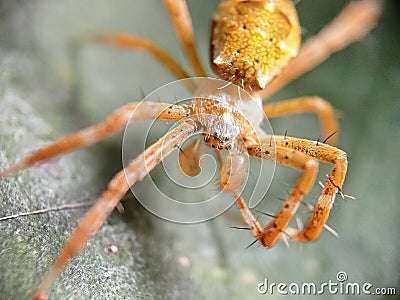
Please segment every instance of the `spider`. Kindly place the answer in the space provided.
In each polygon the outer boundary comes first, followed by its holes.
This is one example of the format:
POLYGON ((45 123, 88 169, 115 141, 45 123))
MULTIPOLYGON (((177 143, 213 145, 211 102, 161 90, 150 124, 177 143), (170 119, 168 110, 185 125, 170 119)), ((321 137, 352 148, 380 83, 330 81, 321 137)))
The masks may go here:
MULTIPOLYGON (((121 130, 132 120, 150 119, 183 121, 156 142, 113 177, 108 186, 80 222, 36 291, 33 299, 46 299, 51 287, 70 259, 85 247, 87 241, 96 232, 133 184, 143 179, 162 159, 195 133, 202 133, 205 144, 214 149, 220 164, 220 189, 232 194, 246 224, 258 241, 265 247, 270 247, 286 235, 291 240, 306 242, 317 239, 326 223, 336 194, 341 192, 347 169, 347 157, 345 152, 335 147, 337 136, 333 135, 329 144, 321 142, 286 136, 260 136, 257 126, 252 121, 257 115, 246 115, 243 107, 251 102, 259 106, 268 118, 297 113, 314 112, 319 116, 323 134, 329 136, 339 131, 332 106, 326 101, 318 97, 303 97, 262 105, 261 99, 266 98, 303 73, 319 64, 330 55, 362 37, 374 26, 384 1, 378 0, 361 0, 351 2, 330 25, 326 26, 319 34, 311 38, 300 47, 300 28, 295 7, 290 0, 227 0, 220 4, 213 19, 210 48, 211 64, 213 71, 237 91, 239 97, 229 88, 221 94, 208 85, 188 85, 194 94, 192 103, 180 105, 153 102, 131 103, 119 109, 102 122, 61 138, 55 142, 41 148, 0 172, 0 178, 9 175, 42 161, 72 150, 94 144, 121 130), (248 156, 270 160, 286 166, 302 170, 302 174, 281 208, 268 225, 262 226, 255 218, 239 192, 247 166, 244 159, 248 156), (334 164, 333 168, 318 199, 313 212, 304 228, 296 229, 287 227, 303 197, 313 186, 318 170, 318 161, 334 164), (219 150, 229 150, 229 156, 223 162, 219 150), (251 95, 251 100, 240 97, 245 94, 251 95), (203 96, 212 93, 210 97, 203 96)), ((163 0, 179 39, 197 77, 208 77, 198 57, 189 11, 184 0, 163 0)), ((152 42, 139 37, 123 34, 98 34, 91 36, 88 40, 104 44, 143 50, 154 56, 180 80, 191 77, 174 59, 152 42)), ((191 177, 198 172, 198 138, 184 149, 180 159, 182 171, 191 177)))

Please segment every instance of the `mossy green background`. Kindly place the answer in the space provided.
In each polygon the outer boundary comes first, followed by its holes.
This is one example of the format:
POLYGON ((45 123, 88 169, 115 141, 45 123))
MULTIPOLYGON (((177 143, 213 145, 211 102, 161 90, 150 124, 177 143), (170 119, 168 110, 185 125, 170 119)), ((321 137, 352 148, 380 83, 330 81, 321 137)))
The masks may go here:
MULTIPOLYGON (((244 249, 253 240, 249 233, 228 228, 236 223, 229 218, 220 217, 212 221, 195 225, 178 225, 158 219, 145 210, 129 195, 124 202, 126 214, 115 212, 81 254, 72 261, 52 291, 51 299, 264 299, 281 299, 281 295, 258 295, 256 286, 266 278, 271 282, 313 282, 318 283, 336 280, 336 272, 346 271, 349 282, 370 282, 376 287, 396 287, 399 294, 399 202, 400 96, 399 37, 398 20, 400 9, 399 1, 388 1, 386 9, 377 27, 368 37, 331 57, 328 61, 286 87, 273 100, 305 95, 318 95, 332 102, 340 117, 341 131, 339 144, 349 155, 349 171, 344 187, 344 193, 355 196, 357 200, 337 199, 328 223, 340 234, 338 239, 325 231, 316 242, 305 244, 292 244, 288 249, 282 242, 271 249, 256 247, 244 249), (113 255, 107 251, 108 245, 116 245, 119 251, 113 255)), ((145 54, 95 46, 84 47, 75 57, 70 55, 71 41, 89 32, 127 32, 143 36, 155 41, 188 68, 161 1, 128 0, 112 1, 101 0, 93 1, 6 1, 0 1, 0 168, 4 168, 26 153, 65 134, 100 120, 116 108, 128 102, 139 100, 154 89, 173 80, 171 75, 145 54)), ((34 167, 0 181, 0 216, 94 199, 121 165, 121 134, 89 149, 75 152, 34 167)), ((0 299, 28 299, 52 261, 84 212, 86 208, 38 215, 0 222, 0 299)), ((317 1, 303 0, 297 5, 305 39, 314 34, 340 10, 345 1, 317 1)), ((211 16, 219 0, 196 1, 187 1, 192 14, 200 54, 208 69, 208 35, 211 16)), ((306 115, 273 120, 272 124, 276 133, 316 139, 320 136, 316 116, 306 115)), ((258 209, 274 213, 298 176, 299 172, 278 167, 270 191, 258 209)), ((357 296, 324 294, 318 297, 326 299, 349 299, 357 296)), ((306 201, 313 203, 320 189, 317 185, 306 201)), ((322 166, 320 179, 324 180, 329 168, 322 166)), ((299 214, 303 220, 309 215, 300 210, 299 214)), ((260 217, 261 222, 268 222, 268 218, 260 217)))

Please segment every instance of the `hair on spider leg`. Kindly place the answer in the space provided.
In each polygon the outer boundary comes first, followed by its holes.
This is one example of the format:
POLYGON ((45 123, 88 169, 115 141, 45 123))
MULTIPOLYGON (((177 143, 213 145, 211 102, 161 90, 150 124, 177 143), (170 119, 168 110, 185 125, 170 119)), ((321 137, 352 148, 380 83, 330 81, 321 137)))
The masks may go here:
POLYGON ((319 146, 319 144, 321 136, 319 136, 316 140, 316 146, 319 146))
POLYGON ((257 245, 257 248, 264 247, 261 242, 257 245))
POLYGON ((358 200, 358 198, 357 197, 346 194, 343 194, 344 198, 347 198, 353 200, 358 200))
POLYGON ((332 133, 325 138, 322 143, 326 143, 329 139, 338 133, 338 131, 336 131, 332 133))
POLYGON ((237 90, 239 98, 240 99, 242 99, 241 93, 241 89, 239 85, 237 86, 237 90))
POLYGON ((253 93, 253 89, 252 86, 249 86, 250 93, 253 93))
POLYGON ((271 214, 258 210, 255 211, 257 212, 270 217, 273 218, 277 217, 276 216, 272 214, 271 214))
POLYGON ((245 247, 246 250, 250 248, 252 246, 257 242, 258 242, 258 239, 255 239, 254 241, 250 243, 247 247, 245 247))
MULTIPOLYGON (((323 225, 324 229, 325 229, 329 232, 334 236, 337 238, 339 238, 339 235, 337 231, 335 230, 330 226, 326 223, 323 225)), ((302 231, 304 228, 303 222, 302 222, 301 218, 297 216, 296 219, 297 229, 300 231, 302 231)))
POLYGON ((285 231, 281 231, 282 235, 281 234, 281 238, 285 244, 288 249, 290 247, 289 240, 292 239, 292 236, 290 235, 285 231))
MULTIPOLYGON (((303 213, 308 213, 312 212, 312 211, 314 208, 314 206, 308 202, 306 201, 300 201, 299 204, 304 206, 309 210, 307 211, 303 211, 303 213)), ((282 202, 285 202, 286 200, 286 198, 278 197, 276 197, 276 199, 282 202)))
MULTIPOLYGON (((339 234, 331 227, 327 224, 325 223, 323 226, 326 230, 336 237, 338 238, 339 236, 339 234)), ((307 211, 303 211, 303 213, 312 213, 314 209, 314 206, 311 204, 303 201, 299 203, 305 205, 306 205, 307 209, 308 209, 307 211)), ((304 227, 301 218, 298 216, 296 216, 296 223, 299 231, 303 230, 304 227)), ((323 184, 319 181, 318 183, 323 186, 323 184)), ((335 202, 332 204, 335 205, 335 202)))
POLYGON ((339 187, 337 187, 338 191, 337 190, 337 194, 341 196, 342 199, 344 199, 344 195, 341 188, 339 187))
POLYGON ((325 229, 329 232, 334 236, 337 238, 339 238, 339 234, 331 227, 327 224, 326 223, 323 225, 324 229, 325 229))
POLYGON ((296 216, 296 224, 299 231, 302 230, 303 230, 304 226, 304 225, 300 217, 298 216, 296 216))
POLYGON ((182 153, 184 156, 185 154, 185 157, 189 158, 180 145, 177 145, 177 148, 181 154, 182 153))
MULTIPOLYGON (((337 131, 336 131, 332 133, 325 138, 321 143, 325 144, 328 140, 336 134, 339 132, 337 131)), ((316 141, 316 145, 318 146, 321 138, 323 137, 319 136, 316 141)))
POLYGON ((219 90, 225 89, 226 88, 231 85, 232 85, 232 82, 228 81, 227 83, 222 86, 217 88, 219 90))
POLYGON ((229 79, 228 81, 231 82, 233 82, 236 76, 237 75, 232 75, 229 79))
MULTIPOLYGON (((282 237, 280 237, 282 241, 283 241, 287 248, 290 248, 289 240, 287 236, 284 234, 282 235, 280 236, 282 237)), ((284 231, 283 233, 285 233, 284 231)))
POLYGON ((339 186, 337 194, 339 194, 342 198, 343 199, 347 198, 353 200, 357 200, 357 198, 355 197, 344 193, 342 189, 339 186))
MULTIPOLYGON (((338 186, 338 190, 337 195, 338 193, 341 197, 343 199, 347 198, 352 200, 356 200, 358 199, 354 196, 353 196, 343 193, 342 189, 339 187, 338 186)), ((320 181, 318 181, 318 184, 323 188, 324 188, 324 184, 320 181)), ((328 174, 325 175, 328 177, 328 174)), ((335 202, 334 203, 335 205, 335 202)))
POLYGON ((243 230, 251 230, 251 228, 245 227, 231 226, 228 228, 243 230))

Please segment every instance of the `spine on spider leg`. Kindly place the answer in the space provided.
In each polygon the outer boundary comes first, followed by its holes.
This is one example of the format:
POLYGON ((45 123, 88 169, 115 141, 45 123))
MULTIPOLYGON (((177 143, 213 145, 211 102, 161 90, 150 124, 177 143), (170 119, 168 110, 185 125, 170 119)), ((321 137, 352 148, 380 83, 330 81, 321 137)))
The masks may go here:
POLYGON ((331 208, 334 202, 336 194, 341 191, 345 178, 347 170, 347 156, 345 152, 336 148, 322 143, 316 144, 312 141, 308 141, 303 139, 299 139, 286 137, 276 137, 277 145, 288 147, 307 154, 309 156, 321 161, 335 164, 332 170, 329 174, 327 180, 315 207, 312 215, 303 230, 293 236, 293 240, 304 241, 311 241, 317 239, 321 232, 329 216, 331 208))
POLYGON ((320 234, 329 216, 331 208, 334 202, 336 194, 341 192, 342 186, 345 179, 346 174, 347 170, 347 155, 342 151, 340 154, 336 155, 336 158, 332 160, 335 166, 329 175, 328 179, 314 209, 313 214, 310 219, 307 223, 302 233, 298 234, 298 239, 301 240, 301 238, 306 238, 306 240, 315 240, 320 234))

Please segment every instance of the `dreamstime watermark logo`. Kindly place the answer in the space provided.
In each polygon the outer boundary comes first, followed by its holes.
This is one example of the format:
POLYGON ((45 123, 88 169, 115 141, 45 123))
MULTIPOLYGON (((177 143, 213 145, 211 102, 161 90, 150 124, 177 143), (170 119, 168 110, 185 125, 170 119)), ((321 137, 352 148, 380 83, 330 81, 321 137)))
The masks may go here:
POLYGON ((336 279, 334 280, 330 279, 324 282, 318 283, 311 282, 299 283, 291 282, 293 283, 278 282, 280 283, 271 282, 266 278, 257 285, 257 292, 263 295, 269 294, 270 295, 276 294, 285 295, 324 295, 328 294, 335 295, 396 295, 396 288, 392 287, 376 287, 371 283, 367 282, 361 283, 349 281, 347 273, 343 271, 339 271, 336 275, 336 279))
MULTIPOLYGON (((220 189, 220 160, 223 164, 228 160, 233 162, 228 166, 230 175, 229 180, 239 180, 241 188, 237 191, 248 201, 250 209, 254 207, 263 199, 271 183, 276 163, 268 163, 261 159, 250 160, 246 153, 247 149, 242 134, 242 128, 254 133, 254 142, 268 145, 274 154, 273 131, 263 112, 260 99, 255 98, 239 87, 223 80, 207 78, 191 78, 176 81, 161 87, 154 91, 135 107, 124 133, 122 149, 122 157, 127 181, 132 183, 131 190, 140 203, 148 210, 161 218, 178 223, 196 223, 206 221, 219 215, 234 204, 234 197, 220 189), (178 120, 162 121, 165 111, 159 109, 165 103, 191 108, 186 116, 178 120), (231 142, 235 146, 216 155, 215 150, 205 146, 203 140, 209 138, 222 142, 231 142), (181 138, 179 128, 186 128, 184 124, 193 124, 194 120, 199 130, 181 138), (188 175, 183 170, 199 163, 199 174, 188 175), (237 154, 238 145, 244 145, 240 150, 240 158, 236 157, 236 166, 232 160, 237 154), (152 146, 161 136, 168 136, 156 147, 152 146), (133 184, 138 180, 143 180, 144 184, 133 184), (132 162, 132 157, 140 155, 132 162), (235 177, 234 172, 242 174, 235 177), (195 100, 196 108, 192 107, 195 100), (143 122, 143 118, 149 121, 143 122)), ((175 113, 172 109, 164 120, 175 113)))

